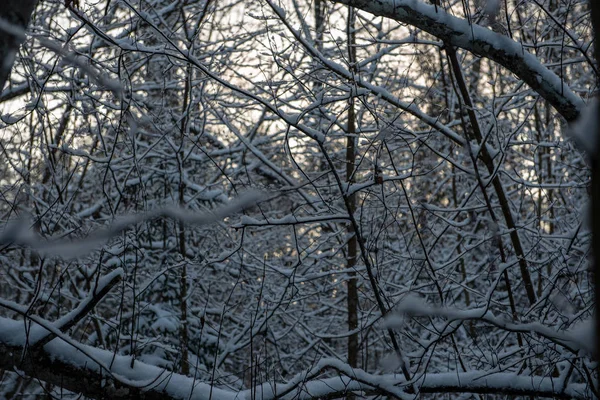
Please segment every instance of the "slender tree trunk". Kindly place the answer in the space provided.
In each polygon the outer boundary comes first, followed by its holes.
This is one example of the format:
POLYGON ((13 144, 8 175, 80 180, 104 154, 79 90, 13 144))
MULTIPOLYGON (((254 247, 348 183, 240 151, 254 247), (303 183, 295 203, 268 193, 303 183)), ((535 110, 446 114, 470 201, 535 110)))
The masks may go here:
MULTIPOLYGON (((357 330, 358 326, 358 285, 356 274, 353 270, 355 267, 357 259, 357 237, 351 224, 348 224, 348 232, 349 238, 347 248, 347 268, 350 278, 347 283, 348 287, 347 299, 348 317, 348 328, 351 333, 348 337, 348 364, 353 367, 358 367, 358 347, 359 347, 357 330)), ((356 119, 354 99, 350 97, 349 102, 347 132, 346 159, 346 180, 348 184, 352 184, 355 168, 356 146, 356 119)), ((356 53, 355 45, 354 18, 355 10, 349 6, 348 13, 348 53, 350 65, 350 70, 356 73, 355 67, 356 53)), ((353 214, 356 209, 356 198, 353 193, 349 198, 349 212, 353 214)))
MULTIPOLYGON (((518 262, 521 275, 530 306, 536 302, 536 296, 525 254, 508 200, 506 193, 497 173, 492 179, 492 185, 496 193, 507 227, 510 231, 510 237, 518 262)), ((470 132, 481 147, 481 159, 487 168, 488 172, 491 176, 496 173, 492 158, 483 142, 483 135, 480 128, 462 71, 455 49, 451 46, 447 44, 447 52, 457 83, 460 93, 467 108, 467 114, 471 123, 470 132)), ((482 193, 486 189, 482 186, 482 193)), ((471 136, 466 138, 471 141, 471 136)))
POLYGON ((315 22, 316 37, 315 38, 315 48, 322 52, 323 48, 323 43, 325 23, 325 7, 324 0, 315 0, 314 4, 315 22))
MULTIPOLYGON (((184 261, 181 272, 180 279, 180 291, 179 295, 180 305, 180 337, 181 359, 180 370, 183 375, 189 374, 189 366, 188 362, 189 354, 189 343, 187 299, 188 295, 187 286, 188 277, 186 260, 187 256, 185 226, 183 221, 179 221, 178 225, 179 241, 179 248, 181 256, 184 261)), ((188 119, 188 108, 191 101, 190 97, 191 75, 192 73, 191 66, 188 65, 187 69, 182 110, 182 114, 185 115, 181 123, 181 148, 183 148, 188 119)), ((179 187, 179 204, 181 208, 185 205, 185 200, 184 196, 185 192, 184 171, 184 151, 179 151, 178 158, 178 162, 180 178, 179 187)))

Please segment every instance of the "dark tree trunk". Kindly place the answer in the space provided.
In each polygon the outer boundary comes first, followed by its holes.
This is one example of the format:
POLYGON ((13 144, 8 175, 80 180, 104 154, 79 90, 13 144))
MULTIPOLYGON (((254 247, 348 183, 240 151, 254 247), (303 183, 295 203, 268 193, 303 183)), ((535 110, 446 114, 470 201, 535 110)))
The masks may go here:
POLYGON ((31 15, 38 0, 5 0, 0 8, 0 91, 2 90, 8 78, 16 56, 19 47, 25 38, 24 31, 30 21, 31 15))
MULTIPOLYGON (((599 308, 600 290, 599 274, 600 266, 600 209, 597 207, 600 202, 600 158, 598 153, 598 149, 590 149, 590 155, 592 174, 591 201, 592 229, 593 273, 595 289, 596 311, 596 358, 600 353, 600 335, 597 334, 600 332, 600 306, 599 308)), ((596 1, 590 0, 592 21, 595 33, 595 52, 596 60, 600 61, 600 4, 596 1)), ((595 133, 600 136, 600 131, 595 133)), ((600 112, 600 102, 598 106, 600 112)))
MULTIPOLYGON (((348 314, 348 328, 351 333, 348 338, 348 364, 355 368, 358 366, 358 347, 359 347, 357 330, 358 326, 358 282, 356 274, 353 270, 355 268, 358 254, 358 249, 356 233, 351 224, 348 224, 348 232, 350 236, 347 248, 347 268, 350 278, 347 283, 348 285, 347 300, 348 314)), ((346 157, 346 181, 351 185, 355 171, 356 145, 356 113, 354 99, 350 98, 348 113, 346 157)), ((355 11, 349 6, 348 13, 348 50, 350 69, 355 73, 356 47, 355 49, 354 15, 355 11)), ((352 193, 349 198, 350 209, 348 211, 353 214, 356 210, 356 197, 352 193)))

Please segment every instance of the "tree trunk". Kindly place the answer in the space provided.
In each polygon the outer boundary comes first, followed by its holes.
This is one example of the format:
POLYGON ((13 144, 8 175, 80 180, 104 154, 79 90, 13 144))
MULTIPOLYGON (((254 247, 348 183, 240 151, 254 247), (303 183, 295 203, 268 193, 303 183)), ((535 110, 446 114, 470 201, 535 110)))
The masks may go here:
MULTIPOLYGON (((597 358, 600 353, 600 335, 597 334, 600 332, 600 309, 598 300, 600 297, 600 283, 598 278, 600 267, 599 252, 600 254, 600 210, 597 205, 600 204, 600 160, 598 156, 598 148, 590 149, 590 153, 592 176, 591 192, 592 240, 593 263, 592 268, 592 272, 594 277, 596 308, 596 340, 595 355, 597 358)), ((600 63, 600 5, 596 1, 590 0, 592 21, 595 33, 595 52, 596 58, 600 63)), ((600 136, 600 130, 595 134, 600 136)), ((600 102, 598 105, 600 112, 600 102)))
POLYGON ((0 10, 0 93, 3 88, 8 78, 19 47, 25 38, 24 32, 30 20, 33 11, 38 0, 6 0, 0 10))
MULTIPOLYGON (((355 267, 357 259, 357 237, 351 224, 347 224, 347 231, 349 236, 347 248, 347 263, 346 267, 350 278, 347 283, 348 287, 347 299, 348 317, 348 328, 351 333, 348 337, 348 364, 355 368, 358 366, 358 335, 357 331, 358 325, 358 286, 356 274, 353 270, 355 267)), ((352 183, 355 170, 356 144, 356 119, 354 99, 350 97, 349 102, 347 132, 346 157, 346 180, 348 184, 352 183)), ((355 63, 356 57, 354 25, 355 13, 354 9, 349 6, 348 13, 347 35, 348 43, 348 53, 350 66, 350 70, 355 73, 355 63)), ((356 198, 354 193, 349 196, 349 212, 353 214, 356 209, 356 198)))

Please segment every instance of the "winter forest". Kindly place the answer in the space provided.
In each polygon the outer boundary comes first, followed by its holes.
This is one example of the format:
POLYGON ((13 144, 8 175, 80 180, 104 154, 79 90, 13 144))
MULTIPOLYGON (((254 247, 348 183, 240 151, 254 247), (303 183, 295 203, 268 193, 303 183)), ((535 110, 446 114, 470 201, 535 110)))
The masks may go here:
POLYGON ((600 163, 597 159, 599 67, 596 62, 594 26, 600 27, 600 4, 586 0, 126 0, 4 0, 0 10, 0 398, 9 399, 418 399, 593 399, 599 396, 595 318, 594 249, 600 249, 600 163))

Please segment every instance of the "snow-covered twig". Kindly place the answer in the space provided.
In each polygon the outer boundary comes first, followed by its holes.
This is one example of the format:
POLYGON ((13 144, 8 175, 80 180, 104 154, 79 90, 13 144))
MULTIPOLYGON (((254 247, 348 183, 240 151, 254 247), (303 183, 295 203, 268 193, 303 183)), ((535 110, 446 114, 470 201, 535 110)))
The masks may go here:
POLYGON ((187 211, 177 207, 166 207, 144 213, 125 216, 117 218, 108 229, 98 231, 81 240, 69 241, 63 239, 45 240, 31 232, 25 231, 24 224, 15 224, 8 228, 0 236, 0 244, 9 245, 19 245, 31 248, 47 255, 55 255, 73 257, 82 256, 92 251, 128 228, 140 223, 158 218, 168 218, 183 222, 190 225, 198 226, 211 224, 251 207, 264 198, 262 194, 254 190, 243 195, 228 204, 213 211, 202 214, 187 211))

